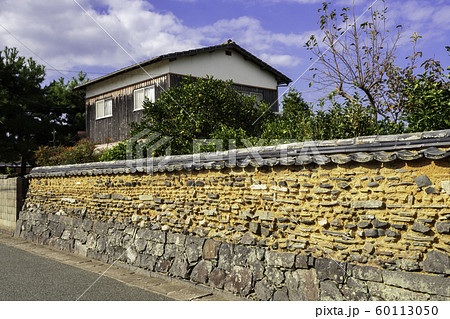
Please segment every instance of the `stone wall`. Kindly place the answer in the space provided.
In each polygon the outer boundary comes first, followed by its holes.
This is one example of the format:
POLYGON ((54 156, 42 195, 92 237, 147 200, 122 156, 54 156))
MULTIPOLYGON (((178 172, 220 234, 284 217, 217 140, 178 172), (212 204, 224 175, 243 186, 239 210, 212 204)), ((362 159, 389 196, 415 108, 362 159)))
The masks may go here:
POLYGON ((153 230, 147 227, 139 227, 128 220, 124 223, 92 221, 88 218, 73 218, 61 215, 33 212, 31 210, 21 213, 16 235, 28 240, 110 263, 117 260, 134 266, 227 291, 245 297, 260 300, 450 300, 450 279, 442 274, 448 271, 448 254, 435 250, 428 253, 424 263, 424 267, 441 275, 388 270, 378 267, 338 261, 330 258, 316 258, 310 253, 296 253, 276 251, 250 244, 238 244, 169 231, 153 230))
POLYGON ((8 177, 4 175, 0 175, 0 230, 8 232, 13 233, 15 229, 19 211, 22 206, 23 194, 23 190, 24 182, 22 178, 16 177, 8 177))
POLYGON ((219 165, 207 157, 204 164, 184 167, 166 165, 164 169, 143 170, 134 168, 127 163, 110 163, 101 170, 87 166, 44 168, 32 172, 28 196, 16 230, 16 235, 109 262, 117 258, 134 265, 229 291, 245 297, 266 300, 440 300, 450 298, 450 205, 450 167, 448 149, 431 148, 424 151, 421 140, 420 150, 415 153, 401 150, 394 153, 335 155, 330 161, 324 156, 313 156, 311 161, 300 154, 295 161, 275 156, 258 164, 219 165))

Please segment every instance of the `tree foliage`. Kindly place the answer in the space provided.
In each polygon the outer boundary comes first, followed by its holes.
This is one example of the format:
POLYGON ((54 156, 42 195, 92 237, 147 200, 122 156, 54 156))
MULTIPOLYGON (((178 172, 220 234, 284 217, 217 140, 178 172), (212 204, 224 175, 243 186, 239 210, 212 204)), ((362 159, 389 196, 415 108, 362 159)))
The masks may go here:
POLYGON ((49 111, 53 119, 52 123, 53 129, 56 133, 55 138, 60 144, 67 145, 73 145, 76 141, 78 131, 85 131, 85 93, 81 90, 72 90, 77 86, 87 81, 87 74, 81 71, 78 74, 67 81, 62 77, 57 80, 52 81, 49 85, 45 87, 45 92, 47 104, 50 109, 49 111))
POLYGON ((319 25, 323 35, 320 41, 314 34, 305 45, 317 59, 317 65, 311 69, 314 73, 312 83, 320 83, 324 89, 332 90, 345 99, 355 111, 361 112, 363 107, 374 116, 375 134, 387 134, 442 129, 449 128, 449 82, 439 62, 432 59, 419 63, 422 53, 416 51, 416 45, 421 37, 415 32, 411 37, 413 51, 406 61, 406 66, 398 66, 396 59, 396 46, 401 34, 401 26, 397 26, 394 30, 387 30, 387 9, 384 1, 379 1, 378 6, 370 6, 370 18, 363 22, 358 22, 354 6, 341 9, 340 13, 329 7, 330 3, 323 3, 320 11, 319 25))
POLYGON ((50 138, 48 128, 51 122, 46 105, 44 91, 41 86, 45 75, 44 67, 38 64, 31 58, 27 59, 19 55, 16 49, 5 48, 0 54, 0 160, 5 161, 15 161, 21 158, 22 164, 22 172, 25 171, 26 163, 29 162, 33 155, 33 150, 40 145, 47 143, 50 138))
POLYGON ((224 149, 228 148, 227 140, 237 137, 260 136, 260 125, 254 124, 259 117, 263 119, 271 113, 263 113, 267 106, 255 107, 255 98, 242 95, 232 88, 232 82, 219 80, 209 77, 205 79, 195 79, 187 76, 179 86, 171 88, 165 92, 152 104, 147 99, 144 103, 143 118, 140 123, 132 123, 132 136, 146 130, 149 134, 156 133, 172 138, 165 147, 170 146, 172 154, 183 154, 192 153, 194 140, 221 138, 225 138, 224 149))
MULTIPOLYGON (((262 137, 274 141, 272 142, 291 140, 301 141, 310 140, 320 140, 350 138, 358 136, 375 134, 375 122, 372 115, 368 110, 357 103, 352 103, 348 101, 342 104, 336 101, 336 92, 329 94, 327 102, 329 106, 325 109, 325 100, 320 101, 318 110, 314 110, 313 106, 305 102, 298 91, 291 89, 282 102, 283 108, 283 112, 282 116, 274 119, 269 119, 264 123, 262 137)), ((356 93, 353 99, 358 100, 359 98, 356 93)))
POLYGON ((352 103, 358 103, 362 102, 354 99, 353 90, 361 90, 375 116, 380 115, 385 118, 392 114, 393 109, 388 108, 382 100, 383 96, 382 85, 386 78, 386 74, 394 61, 397 41, 400 37, 401 26, 397 26, 393 32, 386 28, 386 15, 387 11, 384 1, 380 1, 380 7, 370 6, 370 17, 367 21, 359 22, 354 7, 345 7, 338 13, 335 9, 331 10, 328 3, 323 3, 318 24, 323 34, 323 38, 319 42, 316 36, 312 35, 306 46, 317 59, 318 63, 316 67, 312 68, 314 72, 313 81, 336 91, 336 93, 352 103))
POLYGON ((86 75, 81 72, 66 83, 63 78, 44 86, 45 72, 44 66, 37 64, 33 59, 20 56, 16 48, 5 48, 0 54, 0 160, 8 162, 22 160, 22 174, 25 173, 26 164, 32 162, 35 150, 40 146, 45 145, 55 141, 60 144, 74 144, 76 133, 84 128, 84 92, 77 92, 71 91, 75 86, 87 80, 86 75))

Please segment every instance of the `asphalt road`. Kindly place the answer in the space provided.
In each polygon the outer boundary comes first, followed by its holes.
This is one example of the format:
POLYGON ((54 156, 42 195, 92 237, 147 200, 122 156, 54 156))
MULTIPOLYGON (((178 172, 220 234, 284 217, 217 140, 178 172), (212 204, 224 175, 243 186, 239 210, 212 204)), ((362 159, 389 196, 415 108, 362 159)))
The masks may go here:
POLYGON ((0 301, 72 301, 76 300, 115 301, 157 301, 172 300, 167 297, 127 285, 119 281, 103 276, 86 292, 85 291, 98 279, 99 275, 92 272, 73 267, 50 259, 35 255, 19 249, 0 244, 0 301))

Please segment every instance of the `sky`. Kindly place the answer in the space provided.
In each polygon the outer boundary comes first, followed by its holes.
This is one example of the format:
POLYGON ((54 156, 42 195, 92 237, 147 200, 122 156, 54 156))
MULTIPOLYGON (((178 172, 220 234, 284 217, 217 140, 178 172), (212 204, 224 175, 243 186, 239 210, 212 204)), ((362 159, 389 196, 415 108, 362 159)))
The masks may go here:
MULTIPOLYGON (((92 79, 121 68, 162 54, 220 44, 231 39, 293 80, 292 86, 301 92, 306 100, 313 103, 330 92, 323 90, 317 91, 314 85, 309 89, 311 60, 312 54, 304 47, 311 34, 319 34, 318 11, 323 0, 123 0, 0 0, 0 46, 17 47, 21 55, 30 57, 46 67, 46 83, 59 77, 70 78, 82 69, 92 79)), ((403 25, 403 36, 399 43, 397 54, 401 62, 411 51, 410 37, 415 31, 423 37, 417 45, 417 51, 423 51, 424 57, 438 59, 444 67, 450 65, 450 58, 444 47, 450 44, 450 0, 385 0, 388 11, 388 27, 403 25)), ((371 4, 370 0, 355 0, 355 11, 361 22, 370 15, 366 11, 371 4)), ((331 7, 339 9, 353 4, 351 0, 334 0, 331 7)), ((371 0, 378 5, 382 0, 371 0)), ((279 95, 286 91, 282 88, 279 95)))

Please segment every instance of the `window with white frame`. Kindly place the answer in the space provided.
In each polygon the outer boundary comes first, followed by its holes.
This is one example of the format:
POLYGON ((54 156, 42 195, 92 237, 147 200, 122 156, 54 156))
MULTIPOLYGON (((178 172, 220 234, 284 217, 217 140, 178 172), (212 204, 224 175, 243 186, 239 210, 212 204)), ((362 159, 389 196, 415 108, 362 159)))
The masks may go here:
POLYGON ((245 96, 250 96, 255 97, 256 103, 257 104, 263 101, 263 94, 261 93, 245 91, 239 91, 239 93, 245 96))
POLYGON ((99 119, 108 117, 112 116, 112 99, 104 99, 96 102, 96 119, 99 119))
POLYGON ((152 86, 144 87, 145 88, 136 89, 134 92, 134 110, 142 110, 143 108, 143 103, 146 97, 151 102, 155 102, 155 87, 153 84, 152 86))

